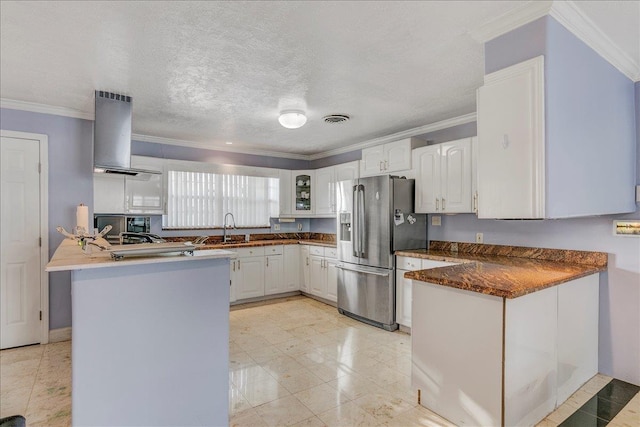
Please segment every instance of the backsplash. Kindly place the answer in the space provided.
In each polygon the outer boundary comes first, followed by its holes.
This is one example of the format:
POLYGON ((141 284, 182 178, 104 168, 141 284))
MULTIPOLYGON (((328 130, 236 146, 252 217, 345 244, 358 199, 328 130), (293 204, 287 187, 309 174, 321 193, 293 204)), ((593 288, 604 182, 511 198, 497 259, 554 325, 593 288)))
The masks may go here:
MULTIPOLYGON (((281 240, 309 240, 330 243, 335 243, 336 239, 336 234, 324 233, 301 232, 299 233, 260 233, 250 234, 250 241, 281 240)), ((201 235, 192 235, 190 236, 180 236, 164 237, 165 240, 169 242, 174 242, 193 241, 201 235)), ((222 243, 222 235, 213 235, 205 242, 208 244, 213 244, 222 243)), ((236 235, 231 235, 231 242, 236 243, 244 242, 245 238, 244 234, 238 234, 236 235)))

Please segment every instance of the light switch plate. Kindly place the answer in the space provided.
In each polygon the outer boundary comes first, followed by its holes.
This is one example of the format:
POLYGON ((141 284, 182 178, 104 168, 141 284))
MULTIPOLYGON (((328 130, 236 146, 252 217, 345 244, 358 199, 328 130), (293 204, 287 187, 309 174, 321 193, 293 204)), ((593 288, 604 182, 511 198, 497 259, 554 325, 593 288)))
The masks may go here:
POLYGON ((274 224, 274 231, 280 231, 280 224, 274 224))
POLYGON ((434 226, 441 226, 441 216, 437 215, 431 217, 431 225, 434 226))

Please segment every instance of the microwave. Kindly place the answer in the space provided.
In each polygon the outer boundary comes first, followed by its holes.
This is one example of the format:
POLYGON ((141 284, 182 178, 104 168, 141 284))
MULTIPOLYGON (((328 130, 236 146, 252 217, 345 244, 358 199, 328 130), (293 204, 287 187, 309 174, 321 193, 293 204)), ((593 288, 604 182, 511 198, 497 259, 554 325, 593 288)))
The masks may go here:
POLYGON ((150 233, 150 216, 136 216, 114 215, 94 215, 94 229, 102 230, 105 226, 110 225, 113 227, 105 237, 106 240, 113 244, 120 244, 120 234, 125 232, 142 233, 150 233))

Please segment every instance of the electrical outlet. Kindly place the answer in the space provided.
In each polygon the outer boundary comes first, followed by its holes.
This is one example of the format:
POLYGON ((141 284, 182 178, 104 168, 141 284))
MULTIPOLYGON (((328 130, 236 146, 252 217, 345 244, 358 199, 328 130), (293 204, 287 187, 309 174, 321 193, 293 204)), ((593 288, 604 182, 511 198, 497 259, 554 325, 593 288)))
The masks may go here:
POLYGON ((298 231, 302 231, 303 227, 303 224, 302 223, 298 223, 298 226, 297 224, 298 231))
POLYGON ((431 222, 432 226, 441 226, 441 216, 437 215, 435 215, 431 217, 431 222))
POLYGON ((483 243, 483 233, 476 233, 476 243, 483 243))
POLYGON ((280 224, 274 224, 274 231, 280 231, 280 224))

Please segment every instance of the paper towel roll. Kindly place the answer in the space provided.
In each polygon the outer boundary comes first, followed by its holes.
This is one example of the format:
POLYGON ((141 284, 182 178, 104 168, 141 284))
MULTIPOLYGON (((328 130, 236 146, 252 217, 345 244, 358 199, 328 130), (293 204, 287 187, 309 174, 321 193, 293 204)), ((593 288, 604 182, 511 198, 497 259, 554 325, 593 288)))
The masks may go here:
POLYGON ((89 233, 89 216, 88 207, 83 204, 77 205, 76 218, 76 226, 78 231, 84 231, 85 233, 89 233))

